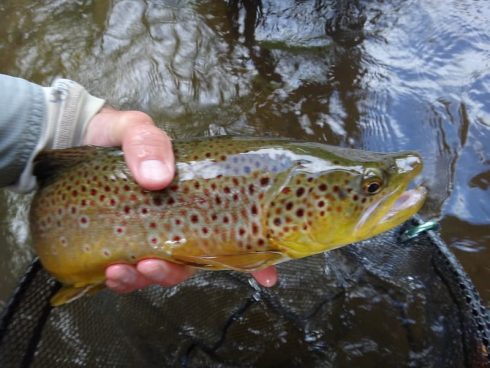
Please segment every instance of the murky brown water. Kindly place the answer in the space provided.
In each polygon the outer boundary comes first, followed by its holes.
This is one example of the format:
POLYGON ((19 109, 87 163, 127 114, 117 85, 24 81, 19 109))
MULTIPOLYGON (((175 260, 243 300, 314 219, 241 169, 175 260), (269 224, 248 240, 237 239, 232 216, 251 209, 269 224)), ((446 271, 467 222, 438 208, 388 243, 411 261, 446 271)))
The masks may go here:
MULTIPOLYGON (((97 96, 104 97, 115 107, 144 110, 175 138, 222 134, 265 135, 289 137, 381 151, 416 149, 424 155, 426 166, 422 178, 431 193, 422 215, 440 220, 443 236, 471 276, 484 299, 490 302, 490 197, 489 193, 490 107, 490 3, 485 1, 416 1, 368 2, 357 7, 334 1, 262 1, 262 6, 243 5, 241 1, 201 1, 193 3, 176 1, 9 1, 0 3, 0 72, 23 77, 41 84, 48 84, 56 77, 61 76, 77 80, 97 96)), ((0 193, 0 302, 6 301, 30 257, 28 233, 25 217, 29 200, 4 191, 0 193)))

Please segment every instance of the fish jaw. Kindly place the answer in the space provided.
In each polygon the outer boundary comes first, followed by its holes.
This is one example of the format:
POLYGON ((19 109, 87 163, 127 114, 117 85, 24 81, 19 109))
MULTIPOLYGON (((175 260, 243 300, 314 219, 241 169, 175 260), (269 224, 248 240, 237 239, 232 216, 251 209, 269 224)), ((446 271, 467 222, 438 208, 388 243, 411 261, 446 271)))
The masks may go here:
POLYGON ((390 208, 384 215, 371 229, 371 234, 374 235, 384 232, 403 223, 417 213, 424 204, 427 194, 427 188, 420 186, 414 189, 404 191, 397 199, 390 208))

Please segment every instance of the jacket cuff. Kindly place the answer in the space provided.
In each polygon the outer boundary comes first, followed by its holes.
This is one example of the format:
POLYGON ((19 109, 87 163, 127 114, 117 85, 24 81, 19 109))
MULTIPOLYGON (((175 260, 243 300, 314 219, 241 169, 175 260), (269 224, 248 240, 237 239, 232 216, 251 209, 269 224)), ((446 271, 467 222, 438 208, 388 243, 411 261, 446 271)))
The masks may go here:
POLYGON ((59 79, 54 82, 52 86, 43 88, 46 110, 45 119, 40 139, 30 157, 28 162, 15 186, 10 189, 20 192, 27 192, 33 190, 36 184, 36 180, 32 173, 34 159, 40 151, 47 149, 58 149, 78 146, 82 144, 88 123, 99 110, 103 107, 105 100, 92 96, 80 85, 73 81, 65 79, 59 79))

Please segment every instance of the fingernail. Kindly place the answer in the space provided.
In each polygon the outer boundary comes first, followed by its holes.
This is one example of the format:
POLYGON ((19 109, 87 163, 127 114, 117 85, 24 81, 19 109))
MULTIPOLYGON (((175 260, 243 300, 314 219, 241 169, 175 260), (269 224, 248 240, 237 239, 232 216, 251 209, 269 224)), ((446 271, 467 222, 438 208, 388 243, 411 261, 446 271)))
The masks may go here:
POLYGON ((156 282, 163 282, 167 279, 167 275, 168 271, 166 267, 159 263, 157 264, 151 265, 145 273, 145 276, 156 282))
POLYGON ((164 181, 168 178, 169 174, 169 170, 167 166, 162 162, 158 160, 147 160, 141 162, 140 167, 140 172, 143 178, 155 182, 160 182, 164 181))
POLYGON ((129 272, 125 272, 120 278, 119 281, 125 285, 131 285, 136 282, 137 277, 136 273, 132 271, 127 271, 129 272))

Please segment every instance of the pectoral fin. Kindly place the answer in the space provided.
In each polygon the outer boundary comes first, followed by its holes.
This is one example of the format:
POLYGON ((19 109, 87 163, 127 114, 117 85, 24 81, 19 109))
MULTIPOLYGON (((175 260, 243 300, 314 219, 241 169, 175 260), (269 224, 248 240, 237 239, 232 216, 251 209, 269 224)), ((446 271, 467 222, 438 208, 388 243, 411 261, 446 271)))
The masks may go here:
POLYGON ((90 295, 95 293, 105 288, 105 284, 90 284, 79 287, 70 285, 71 286, 64 286, 50 299, 50 303, 53 307, 58 306, 69 303, 75 300, 80 298, 85 295, 90 295))

